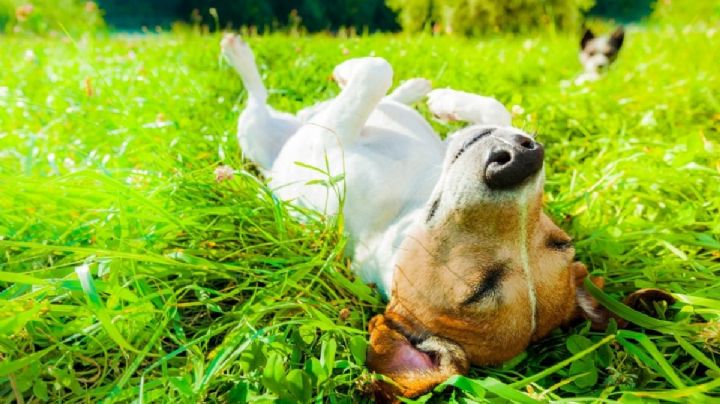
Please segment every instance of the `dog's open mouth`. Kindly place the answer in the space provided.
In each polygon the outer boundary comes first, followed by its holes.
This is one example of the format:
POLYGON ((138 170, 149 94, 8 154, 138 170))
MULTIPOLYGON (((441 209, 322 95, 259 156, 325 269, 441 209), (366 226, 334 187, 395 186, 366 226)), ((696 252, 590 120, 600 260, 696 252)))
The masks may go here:
POLYGON ((399 347, 392 359, 392 367, 399 369, 415 369, 421 371, 428 371, 436 369, 438 366, 438 359, 437 355, 420 351, 409 342, 399 347))

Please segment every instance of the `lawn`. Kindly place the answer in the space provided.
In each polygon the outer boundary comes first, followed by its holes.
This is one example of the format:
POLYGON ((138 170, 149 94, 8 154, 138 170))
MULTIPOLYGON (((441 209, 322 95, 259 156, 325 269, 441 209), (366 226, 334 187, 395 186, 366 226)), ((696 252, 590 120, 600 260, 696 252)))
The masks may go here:
MULTIPOLYGON (((277 200, 239 150, 233 131, 246 97, 239 78, 219 57, 219 36, 180 32, 176 34, 40 38, 0 36, 0 395, 2 401, 109 402, 238 402, 267 400, 333 402, 359 401, 374 376, 364 367, 367 320, 384 308, 379 295, 352 275, 343 252, 342 220, 328 220, 310 212, 301 224, 289 214, 293 208, 277 200), (235 167, 234 179, 218 183, 213 170, 221 163, 235 167)), ((328 76, 335 64, 349 57, 373 54, 387 58, 395 68, 395 81, 422 75, 435 84, 495 96, 509 107, 517 104, 525 111, 514 117, 516 126, 537 133, 547 152, 546 207, 559 224, 575 238, 578 258, 607 281, 605 298, 611 303, 639 287, 659 287, 675 293, 678 303, 649 310, 657 319, 619 308, 634 324, 623 330, 591 331, 585 322, 559 330, 503 366, 474 369, 467 378, 454 378, 430 400, 455 402, 583 399, 631 402, 654 399, 705 401, 720 398, 720 73, 720 32, 695 25, 683 28, 662 25, 629 30, 618 61, 603 80, 583 86, 566 85, 579 71, 576 37, 566 34, 478 39, 382 35, 354 38, 273 36, 250 38, 271 94, 271 105, 291 112, 338 93, 328 76)), ((442 135, 453 128, 433 123, 442 135)))

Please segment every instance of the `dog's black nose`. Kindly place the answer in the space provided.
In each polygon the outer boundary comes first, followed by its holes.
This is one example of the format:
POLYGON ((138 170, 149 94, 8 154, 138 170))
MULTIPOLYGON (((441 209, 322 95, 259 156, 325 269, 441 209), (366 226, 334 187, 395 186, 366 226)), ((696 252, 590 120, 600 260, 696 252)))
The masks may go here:
POLYGON ((519 135, 514 135, 506 139, 505 144, 495 146, 492 150, 485 165, 485 172, 484 176, 486 184, 492 189, 504 189, 511 188, 520 184, 529 177, 538 172, 541 168, 543 164, 544 152, 543 146, 527 136, 519 135))

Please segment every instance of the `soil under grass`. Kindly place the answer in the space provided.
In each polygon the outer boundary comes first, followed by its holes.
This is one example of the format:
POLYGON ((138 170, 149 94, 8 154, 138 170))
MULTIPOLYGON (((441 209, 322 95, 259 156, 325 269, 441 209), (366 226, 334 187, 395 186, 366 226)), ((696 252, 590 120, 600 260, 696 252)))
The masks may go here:
MULTIPOLYGON (((303 224, 288 215, 293 209, 274 198, 249 163, 243 161, 234 136, 235 122, 246 98, 238 76, 219 59, 219 37, 179 33, 153 36, 68 39, 0 37, 0 396, 3 402, 43 400, 62 402, 132 401, 155 402, 242 402, 250 400, 357 402, 373 377, 364 366, 367 320, 384 307, 378 294, 349 273, 341 220, 327 220, 309 211, 303 224), (218 183, 212 171, 221 163, 236 168, 234 179, 218 183)), ((649 310, 657 320, 628 310, 621 313, 636 324, 625 330, 590 331, 587 323, 559 330, 503 366, 474 369, 468 377, 453 378, 432 400, 520 401, 595 398, 606 400, 720 400, 720 68, 720 33, 693 26, 683 30, 663 26, 629 31, 618 61, 603 80, 580 87, 565 84, 578 73, 577 38, 569 36, 503 37, 479 40, 394 36, 351 38, 269 36, 249 39, 271 93, 270 102, 276 109, 294 111, 338 93, 328 74, 344 58, 373 54, 387 58, 395 68, 396 81, 422 75, 435 85, 495 96, 507 105, 523 107, 514 124, 536 134, 546 148, 546 208, 575 241, 578 258, 607 281, 606 298, 618 299, 639 287, 659 287, 675 293, 678 303, 649 310)), ((433 122, 442 135, 453 128, 433 122)))

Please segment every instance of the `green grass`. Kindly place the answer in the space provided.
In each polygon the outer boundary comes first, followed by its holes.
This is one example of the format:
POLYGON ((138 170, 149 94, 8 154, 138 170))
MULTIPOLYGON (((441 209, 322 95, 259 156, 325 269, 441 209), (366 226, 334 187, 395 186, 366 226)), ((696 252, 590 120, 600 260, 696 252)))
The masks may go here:
MULTIPOLYGON (((3 402, 47 400, 61 402, 241 402, 246 400, 357 402, 372 376, 364 365, 367 320, 384 308, 379 296, 350 273, 339 224, 314 215, 302 225, 288 215, 290 208, 273 197, 249 163, 243 162, 234 134, 236 119, 245 99, 239 77, 218 59, 218 37, 179 33, 144 37, 88 37, 76 42, 67 39, 3 37, 0 64, 0 396, 3 402), (236 167, 235 179, 217 184, 212 171, 220 162, 236 167)), ((590 331, 586 323, 561 329, 502 367, 472 369, 470 376, 452 378, 431 400, 479 401, 562 400, 707 400, 720 398, 720 162, 720 41, 702 29, 661 26, 628 33, 625 49, 607 77, 586 87, 562 86, 579 72, 575 37, 462 39, 390 36, 347 38, 271 36, 251 39, 276 108, 293 111, 338 93, 328 76, 333 66, 347 57, 375 54, 391 60, 398 79, 424 75, 438 87, 446 86, 496 96, 507 105, 521 104, 525 111, 515 124, 537 134, 547 149, 547 210, 576 240, 578 258, 607 280, 607 305, 638 287, 661 287, 679 295, 680 303, 655 309, 657 319, 616 307, 636 324, 625 330, 590 331)), ((451 128, 434 124, 442 134, 451 128)))

